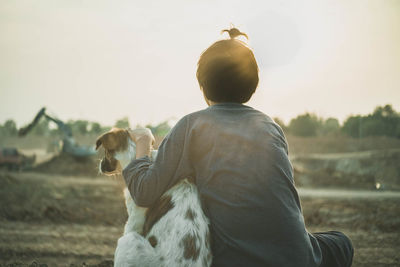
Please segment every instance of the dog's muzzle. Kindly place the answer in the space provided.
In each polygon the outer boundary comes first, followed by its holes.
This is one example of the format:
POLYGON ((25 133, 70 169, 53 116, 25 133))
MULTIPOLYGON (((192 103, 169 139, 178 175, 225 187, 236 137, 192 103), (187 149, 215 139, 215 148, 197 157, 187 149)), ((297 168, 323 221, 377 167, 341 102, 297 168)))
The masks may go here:
POLYGON ((117 169, 118 162, 116 159, 112 158, 110 159, 106 157, 104 157, 101 161, 100 166, 101 172, 106 174, 108 173, 112 173, 116 171, 117 169))

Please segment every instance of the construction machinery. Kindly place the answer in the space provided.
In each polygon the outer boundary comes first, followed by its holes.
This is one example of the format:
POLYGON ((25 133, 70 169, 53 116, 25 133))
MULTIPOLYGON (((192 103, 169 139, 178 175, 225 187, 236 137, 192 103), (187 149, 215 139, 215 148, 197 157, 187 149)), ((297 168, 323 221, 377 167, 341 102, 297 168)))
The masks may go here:
POLYGON ((35 155, 29 156, 27 156, 23 154, 17 149, 13 147, 9 147, 5 148, 0 148, 0 167, 5 167, 9 170, 20 170, 28 168, 32 166, 35 161, 36 157, 35 155))
POLYGON ((25 127, 21 128, 17 134, 21 137, 26 136, 42 118, 50 121, 56 124, 61 134, 62 149, 62 153, 65 153, 75 157, 88 157, 96 154, 95 148, 91 146, 86 146, 78 145, 73 137, 71 129, 69 125, 58 119, 51 116, 46 113, 46 109, 44 106, 37 114, 31 123, 25 127))

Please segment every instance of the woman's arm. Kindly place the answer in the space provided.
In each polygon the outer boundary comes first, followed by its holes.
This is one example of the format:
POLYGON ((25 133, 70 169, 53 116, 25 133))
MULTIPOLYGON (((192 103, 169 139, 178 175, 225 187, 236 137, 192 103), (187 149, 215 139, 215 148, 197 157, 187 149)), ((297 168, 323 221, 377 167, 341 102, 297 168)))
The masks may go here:
POLYGON ((155 139, 153 135, 150 130, 151 129, 145 128, 138 128, 140 129, 130 130, 129 131, 131 139, 135 142, 136 146, 136 159, 142 158, 142 157, 146 156, 150 156, 151 151, 153 144, 154 146, 155 139))
POLYGON ((160 145, 158 150, 157 157, 153 163, 148 156, 149 156, 152 139, 149 137, 143 137, 135 139, 137 143, 137 159, 132 161, 123 171, 123 175, 127 186, 135 202, 138 206, 147 207, 154 203, 166 191, 171 187, 176 184, 179 180, 192 175, 192 170, 188 154, 188 117, 183 117, 164 139, 160 145))

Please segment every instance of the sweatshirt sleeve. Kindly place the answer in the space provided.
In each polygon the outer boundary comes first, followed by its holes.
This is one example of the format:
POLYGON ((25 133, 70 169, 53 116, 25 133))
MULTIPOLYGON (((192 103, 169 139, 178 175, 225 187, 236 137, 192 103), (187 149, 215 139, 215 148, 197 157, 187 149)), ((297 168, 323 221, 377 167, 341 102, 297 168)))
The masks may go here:
POLYGON ((138 206, 147 207, 153 204, 165 192, 179 181, 179 180, 192 175, 192 168, 189 160, 188 145, 189 139, 188 134, 189 130, 188 123, 188 117, 186 116, 180 120, 164 139, 160 145, 158 151, 156 158, 154 162, 147 156, 133 160, 123 171, 123 175, 128 189, 133 199, 138 206))

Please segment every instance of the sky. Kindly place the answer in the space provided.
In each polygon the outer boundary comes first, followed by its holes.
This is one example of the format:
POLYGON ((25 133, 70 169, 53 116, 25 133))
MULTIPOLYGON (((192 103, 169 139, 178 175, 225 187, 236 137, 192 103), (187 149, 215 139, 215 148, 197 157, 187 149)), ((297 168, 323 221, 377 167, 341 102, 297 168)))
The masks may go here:
POLYGON ((368 114, 378 105, 390 104, 400 112, 400 0, 337 0, 295 1, 189 0, 149 1, 123 0, 116 1, 94 0, 5 0, 0 2, 0 124, 12 117, 19 127, 29 122, 40 108, 45 106, 51 114, 63 120, 85 119, 112 126, 117 119, 128 116, 132 125, 150 123, 154 124, 167 120, 175 121, 187 114, 206 107, 195 76, 199 55, 212 43, 228 36, 219 34, 221 30, 229 27, 231 23, 249 35, 248 45, 253 49, 260 69, 260 82, 257 91, 247 104, 273 117, 279 117, 286 122, 301 113, 312 112, 325 118, 336 117, 342 122, 351 114, 368 114))

